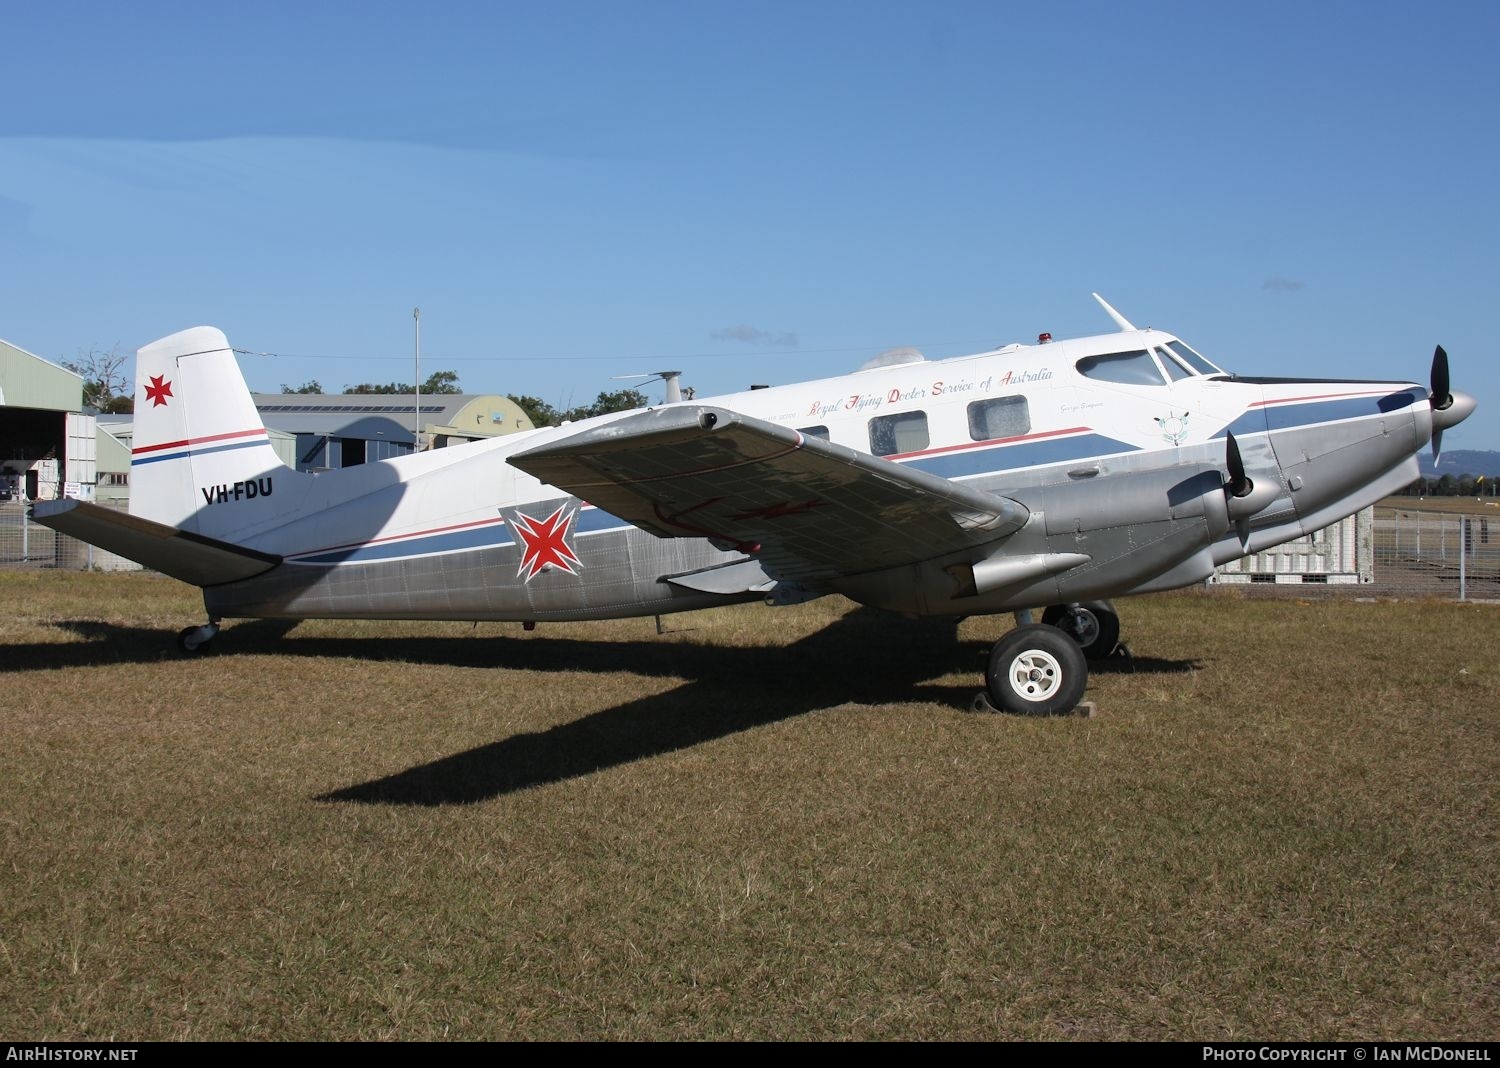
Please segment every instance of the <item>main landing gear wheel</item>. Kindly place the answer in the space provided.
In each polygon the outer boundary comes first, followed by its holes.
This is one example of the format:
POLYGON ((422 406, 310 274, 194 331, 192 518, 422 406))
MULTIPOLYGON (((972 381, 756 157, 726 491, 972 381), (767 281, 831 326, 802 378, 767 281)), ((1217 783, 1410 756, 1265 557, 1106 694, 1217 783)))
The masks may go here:
POLYGON ((1103 660, 1112 655, 1119 643, 1120 628, 1119 617, 1109 601, 1091 601, 1075 604, 1050 606, 1043 612, 1042 623, 1055 627, 1070 635, 1082 650, 1088 660, 1103 660))
POLYGON ((1056 627, 1044 623, 1017 627, 993 646, 986 677, 987 692, 992 704, 999 709, 1016 714, 1047 716, 1071 711, 1081 701, 1087 685, 1088 669, 1084 655, 1077 642, 1056 627))

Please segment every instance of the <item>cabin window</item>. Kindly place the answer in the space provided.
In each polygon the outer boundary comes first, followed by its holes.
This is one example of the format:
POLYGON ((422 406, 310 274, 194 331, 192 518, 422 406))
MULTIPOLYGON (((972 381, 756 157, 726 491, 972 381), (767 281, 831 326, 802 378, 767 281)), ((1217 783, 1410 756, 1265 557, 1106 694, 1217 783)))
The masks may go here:
POLYGON ((1013 396, 976 401, 967 406, 969 430, 972 440, 982 441, 1022 436, 1030 432, 1029 402, 1025 396, 1013 396))
POLYGON ((1221 375, 1225 373, 1188 346, 1179 341, 1167 342, 1167 347, 1189 365, 1203 375, 1221 375))
POLYGON ((815 437, 826 441, 830 441, 830 434, 828 426, 824 425, 818 425, 814 426, 798 428, 799 433, 807 437, 815 437))
POLYGON ((1087 357, 1078 361, 1076 367, 1080 374, 1094 380, 1114 383, 1140 385, 1164 385, 1162 375, 1155 362, 1147 351, 1139 350, 1087 357))
POLYGON ((909 412, 872 418, 869 422, 869 437, 872 452, 880 457, 921 451, 927 447, 930 441, 927 416, 923 411, 909 412))
POLYGON ((1168 352, 1158 349, 1156 353, 1169 378, 1173 381, 1177 381, 1194 376, 1193 372, 1189 370, 1180 363, 1168 352))

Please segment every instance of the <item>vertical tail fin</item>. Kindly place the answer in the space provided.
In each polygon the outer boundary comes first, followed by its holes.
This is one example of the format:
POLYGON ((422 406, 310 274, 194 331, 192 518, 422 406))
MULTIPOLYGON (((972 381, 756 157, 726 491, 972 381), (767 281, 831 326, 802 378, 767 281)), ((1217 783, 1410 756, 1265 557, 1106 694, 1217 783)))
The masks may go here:
POLYGON ((197 327, 171 335, 140 349, 137 354, 134 435, 132 451, 130 510, 133 515, 226 541, 239 541, 238 534, 276 516, 278 489, 284 504, 306 477, 280 463, 224 334, 213 327, 197 327))

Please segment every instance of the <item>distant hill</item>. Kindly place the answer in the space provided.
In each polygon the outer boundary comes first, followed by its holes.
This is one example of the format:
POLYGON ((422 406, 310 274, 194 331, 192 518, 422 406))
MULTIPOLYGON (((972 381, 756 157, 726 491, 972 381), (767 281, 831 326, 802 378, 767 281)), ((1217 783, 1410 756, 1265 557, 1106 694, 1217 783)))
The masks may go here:
POLYGON ((1491 476, 1500 475, 1500 451, 1488 450, 1459 450, 1443 451, 1439 465, 1434 469, 1430 449, 1425 449, 1418 456, 1421 473, 1429 477, 1439 477, 1444 474, 1461 475, 1466 474, 1491 476))

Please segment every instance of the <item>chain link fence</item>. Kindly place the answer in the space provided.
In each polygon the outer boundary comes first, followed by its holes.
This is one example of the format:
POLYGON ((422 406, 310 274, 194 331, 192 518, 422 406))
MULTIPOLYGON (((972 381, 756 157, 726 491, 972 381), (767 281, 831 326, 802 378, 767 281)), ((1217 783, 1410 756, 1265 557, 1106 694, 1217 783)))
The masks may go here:
POLYGON ((1318 588, 1343 589, 1374 596, 1491 599, 1500 597, 1500 508, 1491 508, 1478 501, 1452 502, 1455 510, 1386 504, 1367 509, 1332 526, 1219 568, 1209 585, 1249 586, 1310 593, 1318 588))
POLYGON ((1373 522, 1373 541, 1376 585, 1395 594, 1480 599, 1500 599, 1500 509, 1477 503, 1474 511, 1448 512, 1414 508, 1377 507, 1373 522))
MULTIPOLYGON (((31 519, 28 505, 20 501, 0 502, 0 566, 58 568, 73 570, 141 570, 140 565, 119 556, 57 532, 31 519)), ((124 511, 125 505, 118 505, 119 510, 124 511)))

